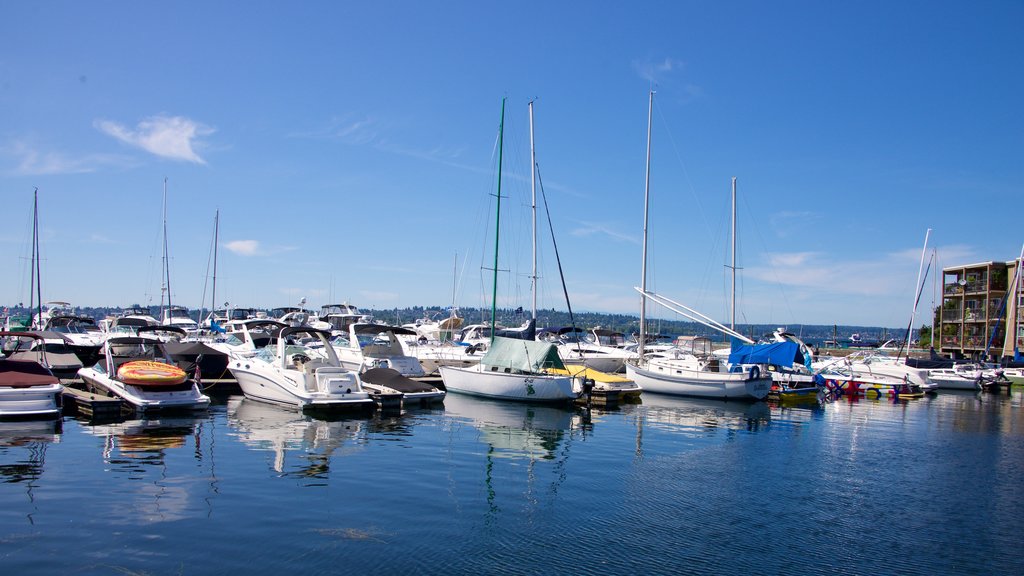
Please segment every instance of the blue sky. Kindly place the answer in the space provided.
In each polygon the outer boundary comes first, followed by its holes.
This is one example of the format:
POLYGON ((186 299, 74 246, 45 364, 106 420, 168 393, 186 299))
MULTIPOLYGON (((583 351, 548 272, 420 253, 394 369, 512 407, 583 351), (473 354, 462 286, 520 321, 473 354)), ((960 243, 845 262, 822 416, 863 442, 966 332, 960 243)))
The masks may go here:
MULTIPOLYGON (((494 208, 496 145, 502 98, 506 99, 499 303, 529 308, 529 101, 534 100, 536 157, 574 310, 637 313, 649 89, 656 89, 652 150, 649 288, 721 320, 728 318, 729 179, 739 179, 739 322, 906 326, 927 228, 941 266, 1017 258, 1023 238, 1017 214, 1024 175, 1022 2, 438 2, 6 2, 0 20, 0 196, 2 204, 0 303, 28 302, 32 190, 39 188, 43 298, 93 306, 159 303, 163 181, 168 181, 167 225, 173 301, 193 308, 210 301, 209 268, 215 210, 220 212, 217 301, 263 307, 347 300, 365 309, 426 305, 489 306, 494 208)), ((540 307, 565 309, 548 229, 540 227, 540 307)), ((929 281, 922 310, 932 302, 929 281)))

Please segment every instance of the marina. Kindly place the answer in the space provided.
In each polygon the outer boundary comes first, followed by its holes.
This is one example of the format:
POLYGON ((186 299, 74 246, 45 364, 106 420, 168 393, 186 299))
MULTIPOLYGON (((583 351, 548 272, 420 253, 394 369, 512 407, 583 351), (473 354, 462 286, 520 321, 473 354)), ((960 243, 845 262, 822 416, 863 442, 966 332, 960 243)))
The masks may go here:
POLYGON ((404 573, 580 574, 815 573, 882 574, 1020 574, 1024 566, 1017 544, 1024 525, 1022 392, 1016 387, 1008 394, 956 391, 910 400, 843 398, 828 404, 741 403, 644 394, 641 402, 607 410, 509 403, 450 393, 442 405, 402 412, 323 418, 236 395, 215 395, 208 412, 193 415, 165 414, 107 422, 67 416, 50 421, 0 422, 0 520, 4 571, 13 574, 82 573, 270 574, 344 572, 367 574, 404 573))

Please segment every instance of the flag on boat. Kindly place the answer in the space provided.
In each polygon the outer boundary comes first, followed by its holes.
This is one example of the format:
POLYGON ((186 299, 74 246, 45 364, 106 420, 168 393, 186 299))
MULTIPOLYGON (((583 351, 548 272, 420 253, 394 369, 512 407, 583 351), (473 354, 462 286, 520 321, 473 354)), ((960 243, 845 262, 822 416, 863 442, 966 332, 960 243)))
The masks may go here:
POLYGON ((210 327, 212 332, 220 333, 222 334, 227 332, 220 324, 215 321, 211 320, 210 327))

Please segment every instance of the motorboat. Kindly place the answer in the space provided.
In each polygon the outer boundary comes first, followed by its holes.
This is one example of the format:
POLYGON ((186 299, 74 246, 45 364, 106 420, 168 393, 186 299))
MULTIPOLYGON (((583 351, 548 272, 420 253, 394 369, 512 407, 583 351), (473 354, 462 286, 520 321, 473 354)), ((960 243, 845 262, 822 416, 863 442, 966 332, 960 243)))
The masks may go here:
POLYGON ((102 331, 106 333, 108 337, 111 335, 130 336, 135 335, 135 331, 141 326, 149 326, 161 324, 149 311, 149 310, 140 306, 131 306, 122 310, 119 314, 106 317, 99 324, 102 331))
POLYGON ((159 322, 163 325, 168 325, 178 327, 191 334, 196 332, 200 329, 198 323, 191 317, 187 308, 183 306, 174 305, 164 308, 159 322))
MULTIPOLYGON (((42 356, 42 363, 31 359, 16 359, 0 356, 0 419, 41 419, 56 418, 61 412, 59 399, 64 387, 46 365, 45 351, 42 356)), ((40 338, 32 332, 0 332, 0 338, 12 337, 23 338, 40 338)))
POLYGON ((359 374, 342 366, 330 342, 331 333, 306 326, 288 326, 280 329, 273 341, 248 357, 234 356, 228 366, 245 396, 257 400, 297 407, 306 410, 372 409, 375 403, 363 386, 359 374))
POLYGON ((228 324, 225 331, 206 342, 207 345, 233 358, 243 358, 253 356, 261 349, 275 342, 280 330, 288 326, 276 320, 266 319, 248 319, 250 320, 235 321, 228 324))
POLYGON ((384 367, 366 369, 360 375, 364 388, 372 394, 384 397, 400 395, 402 407, 406 409, 417 407, 427 407, 443 402, 446 396, 446 391, 435 386, 426 381, 414 380, 403 375, 396 370, 384 367))
POLYGON ((935 368, 928 371, 928 378, 929 382, 941 389, 974 390, 982 390, 981 382, 984 371, 980 365, 960 363, 948 368, 935 368))
POLYGON ((59 333, 65 342, 68 349, 80 359, 83 365, 90 365, 96 362, 104 337, 100 329, 93 318, 83 315, 77 314, 68 302, 56 301, 46 303, 39 313, 33 314, 32 327, 33 331, 59 333))
POLYGON ((625 372, 625 364, 628 359, 636 357, 636 353, 628 351, 623 348, 599 344, 588 339, 584 330, 572 326, 553 330, 545 330, 538 332, 536 339, 552 343, 558 346, 560 357, 567 366, 577 365, 607 373, 625 372))
POLYGON ((815 371, 823 386, 830 390, 834 390, 842 394, 853 396, 859 395, 869 397, 897 397, 906 398, 923 397, 926 391, 921 386, 910 381, 906 375, 901 376, 882 373, 875 371, 859 371, 852 368, 852 364, 840 359, 815 371))
POLYGON ((459 342, 442 342, 422 341, 418 339, 402 339, 401 341, 405 349, 405 354, 417 358, 425 375, 438 375, 440 366, 459 367, 469 367, 478 364, 484 353, 476 346, 464 344, 459 342))
POLYGON ((0 349, 9 359, 34 361, 43 364, 61 381, 76 379, 78 370, 83 367, 82 361, 70 348, 66 337, 60 333, 48 331, 33 331, 31 332, 13 332, 11 336, 3 338, 3 344, 0 349))
POLYGON ((93 366, 80 368, 79 376, 89 388, 97 392, 120 398, 141 413, 166 410, 204 410, 210 405, 210 398, 201 392, 198 386, 182 369, 175 365, 163 342, 156 338, 141 336, 110 337, 105 343, 103 357, 93 366))
POLYGON ((512 401, 557 403, 572 401, 582 393, 582 387, 572 375, 546 373, 547 368, 566 369, 558 354, 557 347, 550 343, 501 337, 494 338, 490 346, 477 365, 464 368, 441 366, 439 370, 446 389, 451 392, 512 401))
POLYGON ((374 368, 392 368, 407 377, 423 377, 426 373, 418 358, 407 354, 398 336, 416 336, 415 331, 406 328, 381 324, 356 322, 347 325, 347 331, 333 330, 331 342, 341 363, 345 368, 359 372, 374 368))

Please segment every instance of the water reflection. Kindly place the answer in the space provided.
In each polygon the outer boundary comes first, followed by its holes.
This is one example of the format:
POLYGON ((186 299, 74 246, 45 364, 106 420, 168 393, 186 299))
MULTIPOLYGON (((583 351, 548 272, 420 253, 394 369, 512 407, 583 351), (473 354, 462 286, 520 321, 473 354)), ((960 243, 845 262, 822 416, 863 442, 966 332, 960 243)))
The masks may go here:
POLYGON ((305 415, 299 411, 248 399, 241 396, 232 396, 227 403, 227 419, 234 431, 230 433, 252 449, 269 451, 274 454, 272 469, 277 473, 325 480, 329 474, 331 456, 340 452, 362 451, 366 447, 356 441, 365 436, 366 421, 353 418, 330 420, 305 415), (290 451, 299 453, 300 463, 293 471, 286 472, 286 455, 290 451))
MULTIPOLYGON (((83 425, 83 430, 88 434, 104 438, 102 458, 116 469, 132 471, 144 471, 143 466, 164 466, 167 450, 184 448, 189 437, 198 437, 197 430, 198 418, 191 416, 162 416, 134 419, 110 423, 83 425)), ((198 451, 196 457, 200 459, 198 451)))
MULTIPOLYGON (((34 506, 35 501, 34 492, 44 471, 46 454, 49 444, 60 442, 61 421, 57 419, 38 421, 0 421, 0 480, 6 483, 23 485, 28 502, 34 506)), ((34 524, 33 511, 26 515, 30 524, 34 524)))
MULTIPOLYGON (((483 455, 471 455, 472 461, 482 456, 480 471, 485 492, 484 523, 490 527, 498 521, 505 499, 524 498, 532 508, 537 505, 540 493, 555 499, 567 477, 567 466, 574 432, 586 433, 587 425, 584 413, 572 408, 495 401, 450 393, 445 399, 445 411, 455 430, 461 430, 460 423, 468 423, 477 434, 477 439, 485 448, 483 455)), ((473 480, 481 477, 470 474, 469 478, 473 480)))
POLYGON ((583 414, 575 409, 523 403, 493 401, 459 394, 450 394, 445 401, 445 413, 455 419, 469 423, 479 431, 481 441, 488 445, 488 453, 496 458, 555 459, 560 445, 572 429, 581 428, 584 421, 583 414))
POLYGON ((639 412, 647 426, 659 428, 675 432, 704 434, 721 430, 730 431, 756 431, 765 426, 771 421, 771 410, 766 402, 740 402, 710 399, 692 398, 653 394, 643 394, 639 412))

